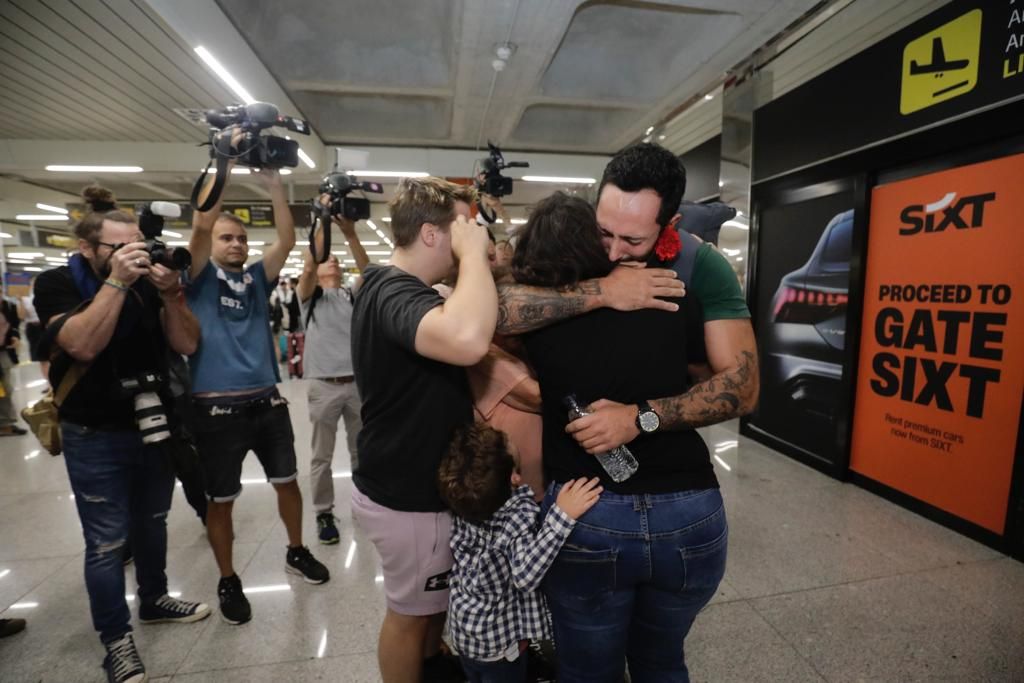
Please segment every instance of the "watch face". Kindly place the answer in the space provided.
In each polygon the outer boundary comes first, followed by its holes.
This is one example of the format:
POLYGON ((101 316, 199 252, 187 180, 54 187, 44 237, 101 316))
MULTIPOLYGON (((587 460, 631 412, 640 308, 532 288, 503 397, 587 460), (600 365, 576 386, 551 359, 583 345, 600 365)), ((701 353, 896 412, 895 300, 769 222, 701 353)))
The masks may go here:
POLYGON ((646 411, 639 414, 639 418, 640 428, 645 432, 653 432, 660 426, 660 420, 657 414, 653 411, 646 411))

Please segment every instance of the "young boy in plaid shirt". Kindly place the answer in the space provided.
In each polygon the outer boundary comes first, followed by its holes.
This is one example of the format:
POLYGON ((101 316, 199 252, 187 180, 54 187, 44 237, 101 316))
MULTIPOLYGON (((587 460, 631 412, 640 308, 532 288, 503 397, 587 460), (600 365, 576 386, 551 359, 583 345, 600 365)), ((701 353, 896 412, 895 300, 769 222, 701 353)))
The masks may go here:
POLYGON ((471 683, 491 683, 526 680, 526 640, 551 638, 544 599, 537 588, 580 516, 596 503, 602 490, 598 479, 569 481, 563 488, 543 520, 538 520, 539 507, 530 488, 521 484, 515 448, 503 433, 479 423, 458 430, 439 470, 440 494, 455 515, 451 544, 454 559, 448 617, 451 640, 461 656, 463 667, 471 683))

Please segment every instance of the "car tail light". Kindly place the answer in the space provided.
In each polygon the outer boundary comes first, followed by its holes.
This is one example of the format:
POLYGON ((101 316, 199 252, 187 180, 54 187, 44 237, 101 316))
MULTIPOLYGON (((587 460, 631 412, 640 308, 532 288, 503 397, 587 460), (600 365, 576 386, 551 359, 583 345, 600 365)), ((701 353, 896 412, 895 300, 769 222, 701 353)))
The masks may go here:
POLYGON ((783 287, 776 297, 774 308, 774 322, 805 324, 816 324, 822 322, 842 313, 845 309, 848 299, 847 293, 824 292, 792 287, 783 287))

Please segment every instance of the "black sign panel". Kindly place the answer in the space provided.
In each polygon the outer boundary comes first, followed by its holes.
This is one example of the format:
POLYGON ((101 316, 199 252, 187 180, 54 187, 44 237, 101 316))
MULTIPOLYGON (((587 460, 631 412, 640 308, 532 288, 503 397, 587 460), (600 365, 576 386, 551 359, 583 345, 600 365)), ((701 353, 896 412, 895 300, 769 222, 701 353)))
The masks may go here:
POLYGON ((780 98, 756 110, 753 156, 753 180, 757 181, 1024 95, 1024 4, 1010 0, 975 0, 951 3, 780 98))

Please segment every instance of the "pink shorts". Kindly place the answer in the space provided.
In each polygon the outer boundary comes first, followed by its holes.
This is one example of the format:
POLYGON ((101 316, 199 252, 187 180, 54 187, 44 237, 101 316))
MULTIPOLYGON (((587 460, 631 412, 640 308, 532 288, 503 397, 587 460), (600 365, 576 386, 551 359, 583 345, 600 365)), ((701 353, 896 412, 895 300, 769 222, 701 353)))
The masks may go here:
POLYGON ((398 614, 410 616, 423 616, 441 613, 447 610, 449 594, 448 584, 454 560, 449 545, 452 525, 450 512, 433 513, 397 511, 377 504, 353 486, 351 498, 351 509, 353 517, 363 532, 374 545, 381 558, 387 607, 398 614))

